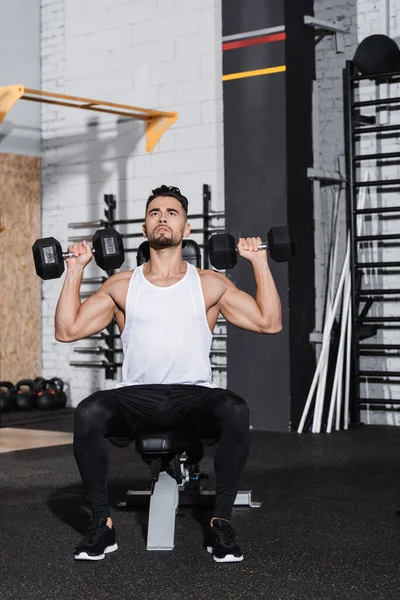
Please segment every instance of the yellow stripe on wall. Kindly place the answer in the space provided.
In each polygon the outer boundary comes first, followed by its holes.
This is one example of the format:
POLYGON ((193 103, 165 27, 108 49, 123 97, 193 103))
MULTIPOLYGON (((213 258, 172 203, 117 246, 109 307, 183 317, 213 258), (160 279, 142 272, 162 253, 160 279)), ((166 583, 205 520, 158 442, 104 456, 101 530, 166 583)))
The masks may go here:
POLYGON ((225 81, 243 78, 250 77, 265 75, 282 72, 286 71, 286 65, 283 65, 275 67, 262 69, 243 72, 233 73, 234 74, 223 75, 222 80, 225 81))

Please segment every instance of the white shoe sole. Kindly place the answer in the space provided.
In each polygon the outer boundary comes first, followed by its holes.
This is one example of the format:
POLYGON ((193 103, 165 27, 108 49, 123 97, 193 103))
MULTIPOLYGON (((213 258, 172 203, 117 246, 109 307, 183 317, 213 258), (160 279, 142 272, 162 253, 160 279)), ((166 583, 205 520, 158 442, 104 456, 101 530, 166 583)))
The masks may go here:
POLYGON ((106 547, 103 554, 94 556, 91 556, 84 552, 74 556, 75 560, 88 560, 95 561, 104 559, 106 554, 116 551, 118 549, 118 545, 115 543, 114 545, 106 547))
MULTIPOLYGON (((217 562, 221 563, 226 562, 239 562, 243 561, 244 557, 243 554, 239 557, 232 555, 227 554, 224 558, 219 558, 214 555, 213 555, 213 559, 217 562)), ((213 548, 211 546, 207 546, 207 552, 213 554, 213 548)))

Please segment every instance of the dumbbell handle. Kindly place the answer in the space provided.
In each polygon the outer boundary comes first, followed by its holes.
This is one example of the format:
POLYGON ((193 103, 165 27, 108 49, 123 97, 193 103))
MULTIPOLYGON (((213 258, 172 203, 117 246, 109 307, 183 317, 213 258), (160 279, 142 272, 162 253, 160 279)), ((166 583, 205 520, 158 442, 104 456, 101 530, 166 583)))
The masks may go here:
MULTIPOLYGON (((62 253, 64 259, 66 259, 74 257, 74 254, 68 251, 62 253)), ((94 248, 91 248, 92 253, 94 256, 95 252, 94 248)))
MULTIPOLYGON (((258 251, 264 250, 268 250, 269 246, 267 242, 262 242, 257 248, 258 251)), ((236 251, 238 255, 239 253, 239 251, 237 247, 236 246, 236 251)))

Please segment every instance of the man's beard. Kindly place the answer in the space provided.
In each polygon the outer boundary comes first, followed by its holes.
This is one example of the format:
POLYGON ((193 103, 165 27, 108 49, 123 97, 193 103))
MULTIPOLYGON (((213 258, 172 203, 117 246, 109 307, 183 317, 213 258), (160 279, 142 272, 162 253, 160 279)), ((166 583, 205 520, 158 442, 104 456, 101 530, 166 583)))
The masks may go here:
POLYGON ((157 250, 163 249, 171 247, 175 245, 174 241, 172 237, 171 238, 165 237, 162 233, 159 237, 155 237, 155 236, 150 239, 149 240, 149 246, 154 249, 157 250))

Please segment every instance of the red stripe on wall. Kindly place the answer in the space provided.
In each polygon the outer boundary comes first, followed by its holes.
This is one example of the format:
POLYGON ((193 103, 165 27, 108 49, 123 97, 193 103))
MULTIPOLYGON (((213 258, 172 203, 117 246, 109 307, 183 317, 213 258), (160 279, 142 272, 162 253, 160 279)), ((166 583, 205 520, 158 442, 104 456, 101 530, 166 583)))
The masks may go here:
POLYGON ((286 40, 286 32, 262 36, 250 38, 246 39, 223 43, 222 47, 223 51, 235 49, 250 46, 286 40))

